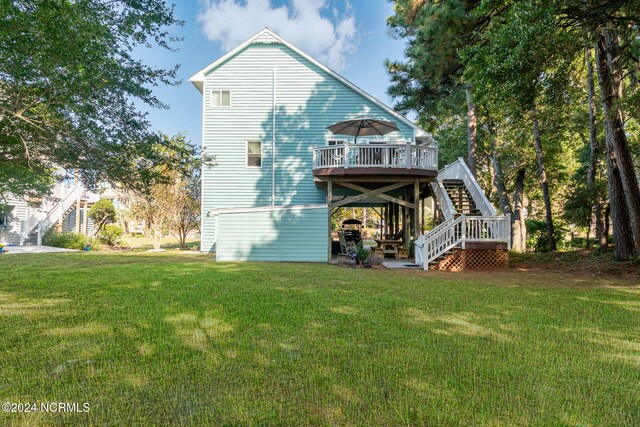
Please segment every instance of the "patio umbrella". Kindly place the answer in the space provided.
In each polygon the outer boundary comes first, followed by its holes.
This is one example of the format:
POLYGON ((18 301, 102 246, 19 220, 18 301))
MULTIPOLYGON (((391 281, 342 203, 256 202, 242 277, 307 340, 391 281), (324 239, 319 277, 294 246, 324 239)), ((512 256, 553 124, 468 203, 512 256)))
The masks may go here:
POLYGON ((388 121, 364 117, 366 118, 357 118, 339 122, 327 127, 333 134, 350 135, 355 136, 354 143, 360 135, 369 136, 371 135, 382 136, 399 129, 395 123, 388 121))

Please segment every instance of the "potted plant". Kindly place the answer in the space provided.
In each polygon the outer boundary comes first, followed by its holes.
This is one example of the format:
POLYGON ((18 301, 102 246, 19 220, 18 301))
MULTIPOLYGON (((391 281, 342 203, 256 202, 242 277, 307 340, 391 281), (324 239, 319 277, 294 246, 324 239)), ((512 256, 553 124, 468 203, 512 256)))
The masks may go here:
POLYGON ((367 268, 371 267, 370 261, 369 263, 370 257, 370 252, 364 248, 362 241, 359 241, 356 246, 356 252, 354 253, 355 257, 356 265, 361 265, 367 268))

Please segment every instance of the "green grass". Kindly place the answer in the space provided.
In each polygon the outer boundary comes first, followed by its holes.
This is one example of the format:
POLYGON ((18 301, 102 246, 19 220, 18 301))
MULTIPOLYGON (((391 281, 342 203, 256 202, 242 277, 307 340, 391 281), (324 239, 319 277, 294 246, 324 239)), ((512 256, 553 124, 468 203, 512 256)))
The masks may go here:
MULTIPOLYGON (((127 236, 122 239, 123 241, 122 246, 131 247, 132 250, 148 250, 153 249, 152 239, 148 237, 133 237, 127 236)), ((161 248, 169 250, 172 249, 179 249, 179 244, 177 239, 168 235, 167 237, 163 238, 161 244, 161 248)), ((199 250, 200 238, 188 238, 186 241, 186 247, 190 249, 194 246, 199 250)))
POLYGON ((209 257, 192 254, 111 254, 0 255, 0 402, 89 402, 92 408, 88 414, 0 414, 0 424, 187 425, 279 424, 284 425, 640 425, 640 287, 633 281, 536 270, 454 274, 355 269, 305 264, 215 263, 209 257))

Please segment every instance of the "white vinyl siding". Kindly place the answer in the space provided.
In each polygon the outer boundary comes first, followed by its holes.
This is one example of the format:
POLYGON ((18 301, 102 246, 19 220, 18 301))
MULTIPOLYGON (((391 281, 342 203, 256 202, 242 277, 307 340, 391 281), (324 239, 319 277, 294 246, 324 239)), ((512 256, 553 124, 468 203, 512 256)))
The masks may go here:
POLYGON ((15 245, 20 243, 20 236, 22 227, 21 222, 27 220, 29 216, 29 209, 28 204, 25 200, 16 198, 9 197, 4 203, 12 207, 11 211, 7 213, 6 218, 3 222, 4 226, 0 228, 0 243, 7 245, 11 244, 15 245))

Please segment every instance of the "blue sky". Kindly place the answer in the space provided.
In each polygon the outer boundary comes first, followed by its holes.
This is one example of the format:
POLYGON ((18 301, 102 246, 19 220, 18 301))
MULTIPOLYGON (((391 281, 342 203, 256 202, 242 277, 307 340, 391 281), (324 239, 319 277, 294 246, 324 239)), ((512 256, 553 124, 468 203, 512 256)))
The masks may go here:
POLYGON ((179 64, 178 78, 181 82, 178 86, 154 88, 154 93, 170 108, 166 110, 148 109, 149 116, 153 129, 172 135, 184 131, 195 146, 201 144, 201 94, 188 82, 188 78, 266 26, 309 54, 330 67, 366 91, 389 105, 393 104, 385 92, 390 83, 382 62, 387 58, 394 59, 402 58, 404 43, 389 37, 385 19, 393 13, 392 5, 386 0, 205 0, 179 1, 175 6, 176 16, 185 21, 184 27, 172 29, 172 34, 183 37, 183 41, 176 44, 178 51, 170 52, 157 47, 140 51, 139 55, 143 61, 153 66, 168 67, 179 64))

